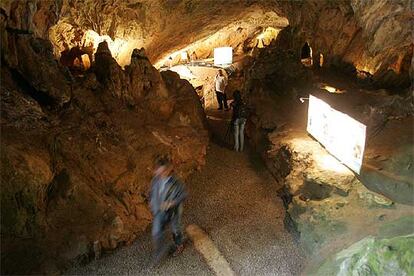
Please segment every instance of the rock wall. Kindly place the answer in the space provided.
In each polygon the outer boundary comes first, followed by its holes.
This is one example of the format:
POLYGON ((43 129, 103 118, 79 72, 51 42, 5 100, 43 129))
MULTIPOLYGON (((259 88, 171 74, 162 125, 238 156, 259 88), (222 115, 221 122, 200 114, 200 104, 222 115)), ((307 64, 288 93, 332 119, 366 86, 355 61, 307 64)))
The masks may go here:
MULTIPOLYGON (((253 111, 247 125, 247 133, 252 144, 261 154, 273 176, 285 185, 279 192, 287 210, 285 220, 286 228, 291 229, 310 254, 314 266, 318 268, 325 258, 369 236, 377 236, 385 224, 393 224, 395 219, 412 218, 414 214, 412 209, 414 186, 413 179, 414 171, 412 167, 413 153, 407 148, 412 148, 412 126, 414 112, 412 94, 408 89, 401 88, 401 95, 394 95, 386 90, 365 90, 352 79, 325 70, 311 69, 302 65, 292 47, 284 48, 286 36, 279 36, 277 41, 267 48, 261 50, 252 58, 256 59, 245 72, 244 96, 253 111), (315 140, 306 133, 307 109, 307 102, 301 103, 300 97, 307 98, 311 94, 323 100, 336 109, 349 115, 367 126, 367 137, 361 174, 357 176, 332 156, 315 140), (345 91, 341 94, 329 93, 320 87, 324 82, 345 91), (269 64, 268 60, 278 60, 269 64), (394 142, 397 136, 399 143, 394 142)), ((384 261, 391 262, 407 252, 407 248, 400 248, 388 254, 384 261)), ((400 269, 408 274, 412 271, 409 266, 400 264, 390 269, 389 274, 398 274, 400 269)), ((326 268, 316 269, 318 276, 324 271, 339 271, 329 264, 336 263, 330 259, 326 268)), ((355 259, 348 257, 342 260, 348 272, 356 267, 346 266, 355 259)), ((370 253, 374 258, 383 260, 384 256, 376 251, 370 253)), ((388 268, 369 267, 373 272, 388 268)), ((414 232, 414 228, 410 225, 405 234, 414 232)), ((368 262, 364 266, 370 266, 374 263, 368 262)), ((403 233, 394 233, 397 237, 403 233)))
POLYGON ((19 16, 20 9, 11 10, 16 13, 9 17, 2 14, 1 36, 8 43, 2 43, 1 127, 1 215, 2 274, 58 274, 70 261, 86 261, 94 256, 93 248, 111 250, 121 245, 130 243, 145 230, 152 218, 147 206, 149 185, 152 173, 152 159, 157 154, 170 154, 174 163, 177 174, 183 178, 204 164, 208 135, 204 124, 205 116, 196 94, 191 85, 174 74, 161 75, 150 63, 143 49, 133 51, 130 65, 123 70, 114 59, 105 42, 101 43, 95 56, 95 62, 90 70, 75 78, 54 59, 51 43, 35 36, 28 22, 14 25, 12 18, 19 16))
POLYGON ((41 1, 23 1, 9 0, 1 2, 2 15, 11 18, 9 27, 30 32, 42 38, 51 40, 56 57, 66 49, 82 45, 82 37, 88 30, 92 30, 99 36, 107 36, 118 62, 123 66, 130 63, 130 55, 133 49, 145 47, 149 58, 156 63, 175 51, 181 50, 193 45, 190 52, 195 49, 200 57, 209 56, 214 45, 223 46, 228 44, 240 48, 240 40, 248 42, 262 29, 267 27, 284 28, 288 22, 290 28, 281 33, 290 48, 298 55, 306 40, 312 48, 315 64, 319 64, 319 53, 324 55, 325 65, 330 65, 369 77, 378 87, 406 87, 410 85, 411 60, 413 55, 412 34, 413 15, 410 5, 410 0, 372 0, 368 1, 352 0, 262 1, 257 0, 233 1, 213 1, 193 0, 189 1, 133 0, 124 1, 116 0, 110 2, 89 0, 41 1), (210 50, 207 46, 194 47, 199 43, 210 45, 210 50), (241 29, 233 28, 233 24, 238 24, 241 29), (215 35, 214 39, 209 41, 209 37, 215 35))
POLYGON ((377 87, 389 87, 398 88, 411 86, 410 70, 413 55, 412 36, 412 12, 409 0, 379 0, 366 1, 352 0, 350 1, 300 1, 284 2, 284 10, 290 23, 290 28, 279 35, 287 36, 283 40, 285 48, 295 50, 297 55, 300 55, 300 50, 306 41, 310 44, 313 52, 314 64, 319 64, 320 53, 324 55, 324 66, 334 66, 354 74, 358 72, 370 75, 377 87))
POLYGON ((402 236, 380 237, 368 237, 339 252, 330 258, 318 269, 307 275, 339 275, 343 274, 348 275, 356 274, 369 275, 375 274, 380 275, 409 275, 414 273, 411 260, 414 258, 412 249, 414 246, 414 239, 412 233, 402 236))

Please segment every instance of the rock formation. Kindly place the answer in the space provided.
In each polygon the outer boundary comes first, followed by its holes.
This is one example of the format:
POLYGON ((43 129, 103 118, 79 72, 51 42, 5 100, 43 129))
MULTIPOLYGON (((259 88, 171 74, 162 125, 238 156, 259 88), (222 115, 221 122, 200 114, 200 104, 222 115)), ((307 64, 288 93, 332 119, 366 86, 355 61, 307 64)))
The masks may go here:
POLYGON ((133 51, 130 65, 123 70, 114 59, 105 41, 99 45, 92 68, 82 76, 75 78, 55 60, 49 42, 25 32, 23 23, 11 29, 10 21, 3 17, 2 36, 8 43, 2 44, 1 126, 2 130, 1 149, 2 231, 2 273, 54 273, 61 270, 69 261, 88 260, 93 254, 92 245, 99 245, 104 250, 113 249, 122 244, 131 242, 144 231, 151 219, 147 204, 148 187, 152 172, 152 159, 157 154, 170 154, 176 167, 177 173, 183 178, 203 164, 208 138, 204 125, 204 114, 195 92, 190 84, 174 75, 161 75, 151 64, 142 49, 133 51))
MULTIPOLYGON (((378 236, 385 224, 397 225, 413 216, 412 206, 414 190, 412 160, 412 122, 414 114, 412 95, 409 89, 400 88, 397 95, 383 89, 376 89, 371 86, 371 90, 362 89, 357 80, 348 77, 334 78, 329 70, 323 69, 309 70, 299 62, 300 56, 293 51, 300 48, 286 43, 283 31, 271 46, 261 50, 253 57, 256 61, 245 69, 244 96, 254 111, 247 129, 250 140, 266 161, 268 167, 275 177, 286 185, 278 192, 284 201, 287 211, 285 223, 312 255, 319 255, 314 262, 319 263, 337 250, 345 248, 369 235, 378 236), (362 169, 360 175, 356 175, 334 158, 315 140, 306 133, 306 105, 299 101, 299 97, 307 97, 311 93, 329 104, 334 108, 351 116, 367 126, 367 138, 362 169), (321 89, 319 84, 328 80, 336 87, 346 91, 341 94, 333 94, 321 89), (266 62, 269 60, 279 60, 274 63, 266 62)), ((401 239, 411 243, 412 237, 396 237, 407 233, 396 232, 390 238, 401 239)), ((373 252, 368 252, 376 258, 384 258, 373 252)), ((377 244, 376 238, 371 238, 370 242, 377 244)), ((346 265, 348 272, 353 271, 351 266, 346 265)), ((406 273, 412 270, 403 265, 406 273)), ((354 260, 350 257, 344 263, 354 260)), ((407 232, 413 231, 409 226, 407 232)), ((411 253, 405 248, 403 252, 411 253)), ((328 265, 332 274, 332 267, 328 265)))
POLYGON ((241 89, 254 111, 248 126, 248 137, 262 155, 274 176, 285 183, 285 189, 280 192, 286 203, 287 225, 299 232, 306 247, 323 250, 340 237, 344 240, 334 248, 344 248, 367 234, 359 231, 368 225, 361 219, 369 213, 376 231, 393 216, 412 215, 412 210, 403 204, 413 204, 412 130, 413 118, 413 95, 409 89, 413 72, 412 17, 409 0, 278 1, 243 0, 235 1, 173 0, 62 0, 5 0, 0 3, 1 61, 1 167, 2 251, 2 273, 56 273, 69 262, 90 259, 93 248, 107 250, 132 241, 145 230, 151 219, 147 206, 147 195, 153 155, 166 152, 171 155, 179 175, 184 178, 192 171, 203 166, 208 139, 203 111, 193 87, 174 73, 168 71, 160 74, 153 65, 176 51, 195 51, 200 58, 212 57, 212 47, 230 45, 243 59, 237 77, 232 80, 232 89, 241 89), (318 143, 304 134, 306 111, 297 99, 311 91, 368 126, 368 139, 363 170, 358 178, 342 165, 333 161, 341 173, 327 173, 320 158, 325 152, 318 143), (347 74, 352 78, 338 81, 348 91, 338 100, 337 95, 328 95, 312 84, 323 82, 330 68, 347 74), (271 26, 279 36, 263 49, 258 49, 258 35, 271 26), (320 73, 315 74, 300 64, 301 50, 307 42, 313 63, 320 73), (84 54, 88 57, 90 65, 82 64, 84 54), (70 66, 82 63, 75 73, 70 66), (395 135, 401 143, 395 143, 395 135))
POLYGON ((332 65, 347 70, 364 72, 370 74, 379 87, 406 87, 410 85, 409 70, 413 53, 411 37, 413 31, 405 26, 411 21, 412 12, 409 7, 409 1, 390 1, 386 0, 374 1, 363 1, 353 0, 333 2, 327 1, 285 2, 284 8, 287 12, 291 29, 283 35, 288 37, 284 40, 289 42, 289 47, 299 49, 307 41, 312 48, 314 63, 319 65, 319 54, 323 54, 326 66, 332 65))

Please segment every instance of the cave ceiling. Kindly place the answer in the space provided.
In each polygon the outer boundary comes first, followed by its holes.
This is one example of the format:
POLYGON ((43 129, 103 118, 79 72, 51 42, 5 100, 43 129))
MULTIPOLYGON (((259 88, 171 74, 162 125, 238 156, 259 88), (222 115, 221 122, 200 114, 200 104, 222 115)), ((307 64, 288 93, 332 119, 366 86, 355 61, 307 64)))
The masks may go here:
POLYGON ((109 46, 118 63, 123 66, 130 63, 130 55, 133 49, 144 47, 151 62, 155 64, 176 51, 191 48, 199 42, 205 43, 198 49, 203 56, 210 54, 206 48, 211 49, 218 46, 232 46, 235 50, 246 40, 257 34, 265 28, 272 27, 279 30, 287 26, 291 27, 292 34, 290 47, 299 49, 307 40, 315 53, 322 53, 328 63, 337 60, 352 64, 359 70, 384 77, 390 69, 397 74, 410 71, 413 48, 412 34, 413 15, 409 0, 373 0, 367 1, 355 0, 321 1, 317 0, 299 1, 255 0, 234 0, 226 1, 192 0, 67 0, 21 1, 5 0, 0 3, 4 16, 9 17, 7 22, 9 28, 29 31, 42 38, 49 39, 53 46, 55 56, 59 58, 62 51, 85 43, 85 33, 90 32, 96 44, 104 39, 110 41, 109 46))
POLYGON ((270 9, 272 1, 159 1, 149 0, 145 1, 129 0, 97 1, 65 0, 62 6, 59 19, 54 27, 49 31, 49 37, 58 55, 67 46, 73 46, 80 42, 83 34, 88 30, 92 30, 101 35, 106 35, 115 41, 118 40, 127 54, 116 59, 122 64, 129 63, 124 59, 128 59, 133 48, 144 47, 148 56, 154 63, 159 59, 169 53, 183 48, 199 40, 203 40, 221 30, 222 34, 222 43, 238 44, 244 38, 261 28, 272 27, 280 29, 288 25, 287 19, 281 16, 276 4, 270 9), (238 38, 233 32, 239 28, 241 34, 238 38))

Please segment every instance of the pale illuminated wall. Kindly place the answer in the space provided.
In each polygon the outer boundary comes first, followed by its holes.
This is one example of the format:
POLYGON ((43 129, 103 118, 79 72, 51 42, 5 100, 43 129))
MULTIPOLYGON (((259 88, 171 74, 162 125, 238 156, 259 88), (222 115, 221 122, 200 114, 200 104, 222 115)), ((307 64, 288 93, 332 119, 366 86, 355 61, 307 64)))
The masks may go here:
POLYGON ((122 39, 117 37, 113 39, 107 35, 100 35, 96 32, 92 30, 88 30, 83 33, 83 35, 77 31, 70 24, 62 23, 53 27, 49 31, 49 38, 54 47, 54 54, 59 59, 61 52, 68 48, 72 48, 77 46, 81 48, 86 47, 93 47, 93 53, 95 53, 99 43, 106 40, 111 51, 112 55, 122 67, 129 64, 132 51, 139 46, 139 41, 129 38, 122 39))
POLYGON ((87 30, 83 36, 81 41, 81 45, 87 46, 92 45, 94 49, 94 54, 100 42, 106 41, 111 52, 113 56, 122 67, 130 63, 130 59, 132 51, 136 46, 136 41, 128 41, 120 38, 116 38, 113 40, 107 35, 100 36, 99 34, 91 30, 87 30))

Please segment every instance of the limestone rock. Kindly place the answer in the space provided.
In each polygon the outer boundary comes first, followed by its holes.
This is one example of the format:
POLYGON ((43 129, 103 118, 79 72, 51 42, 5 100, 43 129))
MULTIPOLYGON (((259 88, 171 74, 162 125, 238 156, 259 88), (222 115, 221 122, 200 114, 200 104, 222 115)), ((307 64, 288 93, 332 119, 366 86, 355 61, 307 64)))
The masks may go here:
POLYGON ((61 106, 70 100, 70 91, 71 75, 55 60, 52 52, 52 48, 49 42, 44 40, 25 35, 17 34, 8 34, 9 43, 5 45, 2 44, 2 55, 4 55, 6 61, 5 65, 10 67, 14 79, 18 79, 21 86, 24 86, 29 89, 31 94, 45 105, 50 107, 61 106), (54 78, 49 78, 57 71, 62 73, 56 74, 54 78))
POLYGON ((227 3, 195 0, 190 2, 182 1, 165 2, 160 0, 140 1, 135 0, 121 1, 117 0, 110 6, 104 0, 94 1, 75 0, 71 1, 25 1, 10 0, 2 2, 2 8, 7 19, 7 28, 33 33, 38 37, 51 40, 57 59, 66 46, 70 48, 81 46, 82 35, 91 30, 99 36, 105 36, 114 42, 120 52, 112 53, 120 65, 124 66, 130 63, 130 57, 134 48, 145 47, 149 59, 155 63, 179 50, 196 53, 199 58, 212 57, 212 48, 225 44, 233 47, 236 52, 248 52, 256 42, 257 35, 268 27, 280 30, 289 25, 280 36, 290 36, 289 48, 299 52, 304 43, 308 42, 313 49, 315 64, 318 60, 320 54, 324 54, 325 64, 350 69, 355 73, 355 68, 359 71, 373 76, 373 81, 379 86, 410 86, 409 73, 412 55, 410 24, 411 12, 409 1, 405 0, 392 1, 386 0, 359 1, 351 0, 337 2, 327 1, 242 1, 235 4, 231 1, 227 3), (213 14, 215 20, 210 20, 213 14))
POLYGON ((361 240, 347 248, 339 252, 328 260, 318 269, 309 275, 330 275, 334 274, 345 275, 371 275, 375 274, 380 275, 409 275, 414 273, 411 260, 413 259, 412 247, 414 246, 414 239, 412 235, 406 236, 399 236, 388 238, 367 237, 361 240))
MULTIPOLYGON (((66 71, 58 65, 46 46, 47 42, 27 36, 23 40, 30 43, 17 47, 18 65, 2 66, 1 107, 2 111, 1 122, 2 130, 1 149, 1 170, 2 210, 8 210, 2 213, 2 252, 8 252, 7 257, 2 259, 2 273, 45 273, 49 266, 62 269, 64 265, 79 257, 88 261, 94 241, 100 241, 103 251, 130 243, 144 232, 152 218, 147 205, 148 188, 152 173, 152 163, 154 156, 161 153, 171 155, 177 174, 184 178, 204 163, 208 138, 202 119, 203 115, 197 96, 191 86, 179 90, 180 94, 175 95, 175 88, 169 88, 161 76, 143 55, 143 51, 135 52, 132 64, 125 71, 116 63, 104 42, 100 45, 93 70, 85 72, 84 76, 72 80, 71 87, 63 82, 66 71), (31 87, 44 90, 59 103, 51 110, 31 87), (28 85, 22 85, 15 76, 15 70, 22 70, 28 85), (163 143, 154 137, 152 132, 157 132, 168 138, 171 143, 163 143), (37 254, 36 260, 26 254, 28 248, 37 254), (175 112, 185 119, 177 123, 174 118, 175 112), (130 80, 150 83, 145 88, 130 80), (66 89, 70 92, 70 101, 64 100, 66 89), (41 73, 37 68, 44 69, 41 73)), ((176 83, 184 84, 177 78, 176 83)))
POLYGON ((123 98, 126 92, 126 86, 125 77, 123 72, 121 68, 116 61, 112 56, 111 52, 108 47, 108 43, 105 41, 99 44, 97 51, 95 55, 95 63, 93 67, 93 71, 94 71, 98 81, 100 82, 118 98, 123 98))
POLYGON ((384 196, 375 193, 368 190, 364 187, 359 187, 358 194, 359 198, 366 204, 369 206, 375 206, 375 205, 384 207, 388 207, 392 206, 393 202, 389 199, 384 196))

